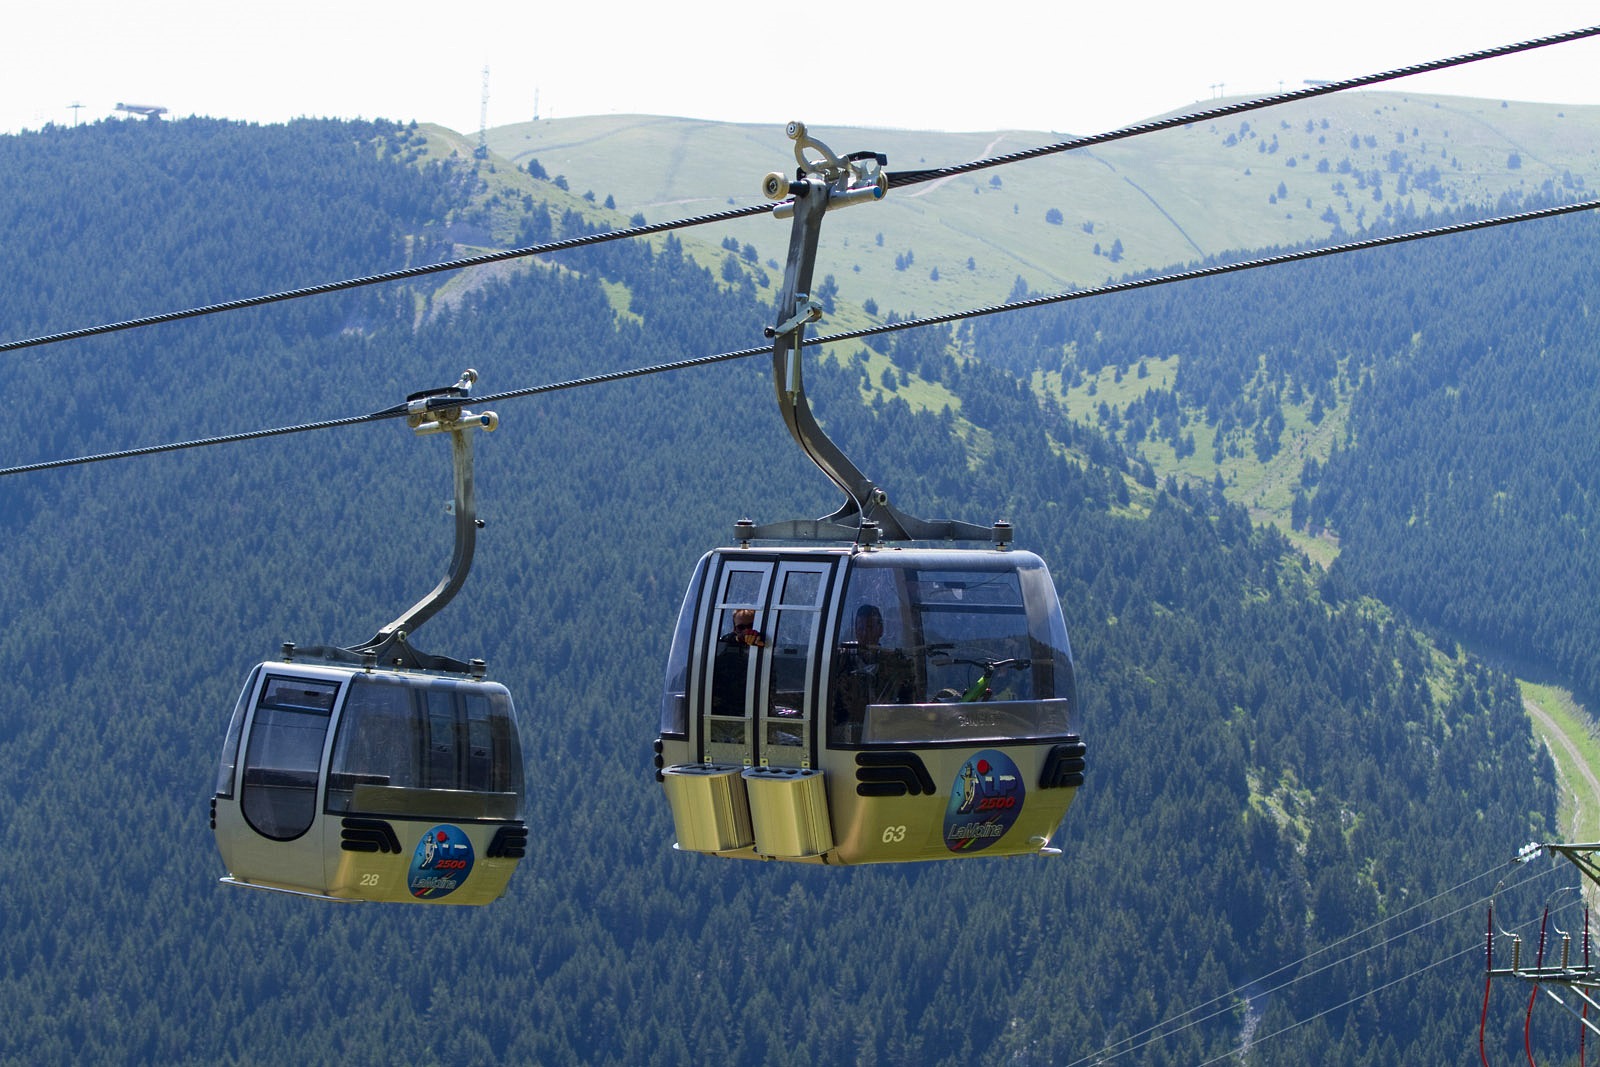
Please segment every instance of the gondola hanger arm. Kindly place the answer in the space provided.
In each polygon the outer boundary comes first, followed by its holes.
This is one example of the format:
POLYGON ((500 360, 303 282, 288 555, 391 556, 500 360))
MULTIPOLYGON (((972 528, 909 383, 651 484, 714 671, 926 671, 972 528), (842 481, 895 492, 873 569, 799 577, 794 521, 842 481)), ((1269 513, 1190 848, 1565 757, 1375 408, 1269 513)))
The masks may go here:
POLYGON ((814 520, 794 520, 758 526, 743 519, 735 528, 737 539, 847 540, 870 543, 880 540, 991 540, 1003 545, 1012 537, 1008 522, 988 527, 952 520, 927 521, 900 512, 889 503, 888 493, 855 465, 823 431, 811 411, 805 392, 801 355, 806 326, 822 317, 822 308, 810 298, 822 218, 832 208, 880 200, 887 192, 886 157, 869 151, 841 157, 808 133, 803 123, 791 121, 785 132, 795 142, 796 176, 792 181, 775 172, 765 176, 762 192, 771 199, 791 198, 774 209, 774 216, 793 218, 783 285, 778 298, 776 325, 764 331, 773 342, 774 387, 784 423, 802 450, 848 497, 836 513, 814 520))
POLYGON ((376 634, 360 651, 377 651, 381 660, 383 649, 395 642, 404 643, 419 627, 444 607, 464 585, 475 553, 476 532, 483 524, 476 514, 471 430, 481 429, 488 433, 498 427, 498 416, 492 412, 475 413, 466 410, 465 405, 478 372, 469 368, 453 387, 411 395, 407 402, 407 423, 418 436, 447 432, 451 438, 454 479, 453 510, 455 523, 454 551, 448 572, 436 587, 376 634))
POLYGON ((455 672, 481 677, 485 668, 482 659, 466 662, 422 652, 409 644, 416 630, 450 602, 466 581, 474 557, 477 531, 484 525, 475 512, 472 430, 494 431, 499 421, 496 413, 466 411, 471 388, 478 376, 476 371, 468 368, 454 386, 414 393, 394 411, 404 411, 409 427, 420 436, 447 433, 451 439, 454 482, 454 494, 450 509, 454 517, 454 550, 447 573, 432 590, 362 644, 349 647, 320 646, 301 648, 285 643, 283 659, 321 659, 336 662, 455 672))

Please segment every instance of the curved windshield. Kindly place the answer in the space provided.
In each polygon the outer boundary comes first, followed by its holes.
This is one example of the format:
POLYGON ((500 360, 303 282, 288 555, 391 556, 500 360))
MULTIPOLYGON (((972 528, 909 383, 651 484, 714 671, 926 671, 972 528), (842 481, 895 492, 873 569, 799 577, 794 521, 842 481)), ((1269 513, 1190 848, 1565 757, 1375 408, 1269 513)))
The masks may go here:
POLYGON ((499 684, 371 673, 357 675, 351 680, 330 766, 327 810, 462 819, 508 819, 521 817, 523 806, 523 764, 515 713, 508 692, 499 684))
POLYGON ((659 732, 664 736, 685 737, 688 731, 688 702, 686 692, 692 637, 692 625, 709 559, 709 554, 700 559, 683 600, 674 633, 668 661, 660 710, 659 732))
POLYGON ((220 798, 231 799, 234 794, 237 757, 244 722, 260 671, 260 666, 252 670, 238 699, 229 723, 217 776, 215 795, 220 798))
POLYGON ((950 702, 928 704, 872 705, 867 706, 861 741, 865 743, 902 742, 927 743, 947 741, 986 741, 997 742, 1061 738, 1069 732, 1069 701, 1064 699, 1045 700, 950 702))

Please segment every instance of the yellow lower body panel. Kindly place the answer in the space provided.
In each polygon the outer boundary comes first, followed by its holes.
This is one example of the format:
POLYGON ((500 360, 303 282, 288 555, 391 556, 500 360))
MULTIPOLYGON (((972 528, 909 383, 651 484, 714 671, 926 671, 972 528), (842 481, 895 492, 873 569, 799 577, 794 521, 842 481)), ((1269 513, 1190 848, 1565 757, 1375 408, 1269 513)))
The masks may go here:
POLYGON ((712 764, 682 764, 664 768, 661 773, 673 817, 678 849, 712 853, 748 848, 755 842, 749 805, 740 766, 712 764))
POLYGON ((750 768, 743 772, 753 826, 756 853, 769 857, 791 860, 822 856, 834 847, 822 772, 816 769, 750 768))

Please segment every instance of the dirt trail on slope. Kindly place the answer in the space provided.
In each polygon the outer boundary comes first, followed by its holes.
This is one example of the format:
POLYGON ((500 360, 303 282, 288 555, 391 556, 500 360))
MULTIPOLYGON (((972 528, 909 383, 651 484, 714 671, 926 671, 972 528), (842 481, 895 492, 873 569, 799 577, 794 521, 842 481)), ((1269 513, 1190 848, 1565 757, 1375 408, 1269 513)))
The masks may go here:
MULTIPOLYGON (((950 176, 934 180, 921 188, 905 195, 909 198, 914 198, 924 196, 938 188, 954 180, 956 176, 950 176)), ((1004 140, 1006 135, 1001 134, 990 141, 979 155, 979 159, 992 156, 997 146, 1004 140)))
POLYGON ((1574 797, 1574 811, 1571 824, 1565 831, 1569 840, 1579 840, 1578 832, 1584 812, 1600 812, 1600 780, 1579 751, 1565 735, 1554 719, 1533 701, 1525 698, 1523 707, 1539 726, 1547 744, 1560 749, 1559 753, 1553 751, 1562 785, 1572 790, 1574 797))

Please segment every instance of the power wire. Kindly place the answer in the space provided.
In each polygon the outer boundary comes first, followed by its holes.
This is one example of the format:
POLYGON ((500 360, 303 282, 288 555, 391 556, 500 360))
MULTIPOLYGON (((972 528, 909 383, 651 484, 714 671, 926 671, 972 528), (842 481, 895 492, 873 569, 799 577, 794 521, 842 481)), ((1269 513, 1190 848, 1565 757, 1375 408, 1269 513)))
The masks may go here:
MULTIPOLYGON (((1076 1067, 1089 1062, 1106 1063, 1139 1050, 1157 1041, 1164 1040, 1234 1009, 1233 999, 1246 991, 1309 962, 1352 941, 1370 934, 1410 913, 1435 902, 1504 869, 1503 864, 1473 876, 1431 897, 1287 963, 1248 983, 1242 984, 1182 1012, 1171 1016, 1071 1062, 1065 1067, 1076 1067), (1217 1004, 1223 1005, 1206 1014, 1190 1018, 1217 1004)), ((1493 894, 1476 899, 1374 943, 1261 990, 1257 995, 1269 995, 1365 954, 1379 949, 1493 899, 1493 894)), ((1514 885, 1496 890, 1501 892, 1520 888, 1557 870, 1553 867, 1523 879, 1514 885)))
POLYGON ((1473 945, 1418 968, 1407 974, 1366 990, 1339 1004, 1331 1006, 1305 1019, 1298 1020, 1268 1034, 1253 1037, 1248 1044, 1239 1046, 1219 1056, 1204 1061, 1196 1067, 1204 1067, 1237 1057, 1247 1049, 1342 1009, 1358 1003, 1366 997, 1415 978, 1442 965, 1452 962, 1470 953, 1479 950, 1479 946, 1473 945))
MULTIPOLYGON (((638 237, 772 212, 774 204, 759 204, 662 223, 625 228, 347 279, 0 343, 0 354, 67 341, 383 283, 561 251, 609 241, 638 237)), ((1600 25, 1482 50, 1181 115, 1108 132, 932 170, 891 172, 888 177, 891 188, 912 185, 1259 109, 1600 35, 1600 25)))
MULTIPOLYGON (((1416 969, 1407 974, 1371 988, 1338 1004, 1326 1008, 1304 1019, 1297 1020, 1271 1033, 1252 1038, 1250 1045, 1266 1041, 1357 1003, 1366 997, 1416 977, 1445 964, 1450 963, 1482 949, 1481 944, 1469 944, 1467 947, 1416 969)), ((1205 1067, 1239 1056, 1250 1046, 1239 1046, 1224 1054, 1202 1062, 1196 1067, 1205 1067)), ((1558 914, 1575 906, 1579 903, 1575 901, 1552 910, 1551 914, 1558 914)), ((1522 928, 1530 927, 1540 920, 1529 919, 1522 928)))

